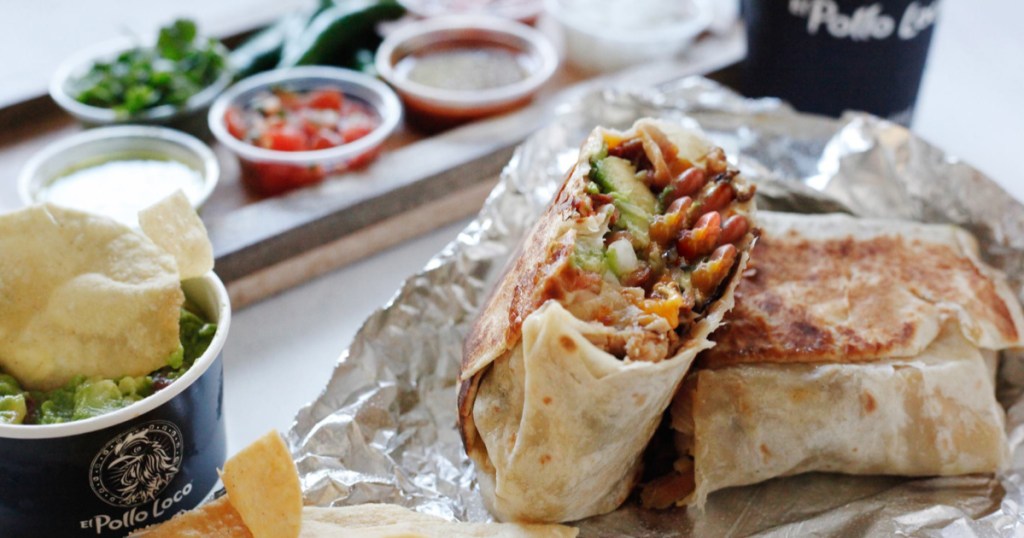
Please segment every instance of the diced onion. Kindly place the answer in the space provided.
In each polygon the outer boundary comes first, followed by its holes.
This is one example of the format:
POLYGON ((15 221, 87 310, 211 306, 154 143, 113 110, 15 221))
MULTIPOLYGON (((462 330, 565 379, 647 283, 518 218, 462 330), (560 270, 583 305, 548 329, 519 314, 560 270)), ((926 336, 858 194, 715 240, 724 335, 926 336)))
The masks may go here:
POLYGON ((628 239, 623 238, 613 242, 608 247, 609 259, 613 269, 617 274, 622 275, 630 273, 638 268, 639 262, 633 249, 632 245, 628 239))

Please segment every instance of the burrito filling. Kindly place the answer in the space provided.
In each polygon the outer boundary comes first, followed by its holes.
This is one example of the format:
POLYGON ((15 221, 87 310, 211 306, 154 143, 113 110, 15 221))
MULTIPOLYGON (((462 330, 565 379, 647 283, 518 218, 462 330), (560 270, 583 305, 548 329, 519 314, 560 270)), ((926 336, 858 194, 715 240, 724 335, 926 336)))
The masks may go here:
POLYGON ((754 187, 736 179, 739 171, 730 167, 721 148, 714 148, 694 163, 680 156, 677 146, 654 126, 642 126, 635 138, 619 139, 606 134, 602 150, 591 158, 586 193, 576 203, 577 218, 571 225, 577 236, 571 262, 577 272, 561 284, 571 292, 564 306, 580 319, 598 322, 614 330, 593 339, 604 339, 594 343, 623 359, 657 361, 673 355, 692 326, 715 298, 736 264, 740 247, 751 227, 747 217, 737 205, 753 198, 754 187))

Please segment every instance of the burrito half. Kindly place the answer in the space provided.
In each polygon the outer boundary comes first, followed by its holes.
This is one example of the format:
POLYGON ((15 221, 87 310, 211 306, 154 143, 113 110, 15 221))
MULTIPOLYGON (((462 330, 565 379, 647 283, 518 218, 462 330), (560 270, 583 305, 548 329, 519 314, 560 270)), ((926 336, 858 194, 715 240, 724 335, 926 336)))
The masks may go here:
POLYGON ((672 404, 671 417, 680 458, 675 464, 676 473, 645 486, 644 503, 657 507, 672 503, 702 505, 711 491, 809 471, 924 476, 996 472, 1008 458, 1003 411, 996 401, 993 383, 994 351, 1021 345, 1022 313, 1003 276, 979 260, 976 242, 967 232, 955 227, 880 220, 860 220, 841 215, 809 216, 761 213, 763 233, 752 254, 751 275, 736 290, 736 307, 712 338, 719 344, 701 357, 672 404))
POLYGON ((459 398, 460 429, 467 452, 476 463, 481 489, 491 511, 498 519, 534 522, 571 521, 613 510, 624 501, 636 481, 642 454, 680 382, 698 352, 713 345, 707 338, 732 304, 732 292, 741 275, 753 237, 753 191, 728 164, 723 153, 696 134, 664 121, 640 120, 626 133, 597 128, 583 145, 579 159, 550 206, 527 237, 466 340, 459 398))

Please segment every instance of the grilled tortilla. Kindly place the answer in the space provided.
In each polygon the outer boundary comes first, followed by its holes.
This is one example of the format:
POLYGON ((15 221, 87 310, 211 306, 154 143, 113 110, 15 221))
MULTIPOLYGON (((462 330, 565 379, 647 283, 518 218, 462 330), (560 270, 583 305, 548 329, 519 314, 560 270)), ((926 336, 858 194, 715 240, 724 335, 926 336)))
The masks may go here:
POLYGON ((1021 346, 1022 312, 1001 274, 979 261, 976 241, 957 227, 879 220, 861 220, 839 215, 809 216, 760 213, 763 234, 752 254, 751 276, 736 290, 736 306, 713 338, 719 345, 702 355, 671 406, 672 426, 677 432, 677 473, 646 486, 643 499, 650 505, 663 505, 670 499, 701 505, 711 491, 811 471, 922 476, 996 472, 1008 458, 1003 412, 994 398, 992 351, 1021 346))
POLYGON ((732 304, 732 293, 741 276, 754 236, 753 190, 726 161, 724 153, 694 133, 668 122, 640 120, 627 132, 596 129, 582 147, 579 158, 550 206, 528 235, 465 342, 459 399, 460 429, 467 452, 476 463, 483 496, 493 514, 501 520, 540 522, 570 521, 611 511, 623 502, 636 482, 641 456, 680 381, 698 353, 712 345, 708 338, 732 304))

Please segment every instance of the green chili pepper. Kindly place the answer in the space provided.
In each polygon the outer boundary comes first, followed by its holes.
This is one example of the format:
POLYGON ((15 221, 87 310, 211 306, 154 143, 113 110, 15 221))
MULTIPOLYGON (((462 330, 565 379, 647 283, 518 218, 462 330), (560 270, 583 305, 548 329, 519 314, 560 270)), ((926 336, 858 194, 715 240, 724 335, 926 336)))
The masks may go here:
POLYGON ((313 19, 300 39, 287 43, 278 67, 301 65, 332 65, 356 68, 361 66, 359 50, 371 50, 379 44, 380 39, 376 32, 376 25, 382 21, 398 19, 406 12, 395 0, 350 0, 327 8, 313 19))
POLYGON ((256 73, 273 68, 279 62, 287 37, 294 27, 299 26, 304 27, 310 18, 305 14, 301 13, 292 13, 251 36, 229 54, 229 62, 235 73, 236 80, 244 78, 256 73))

